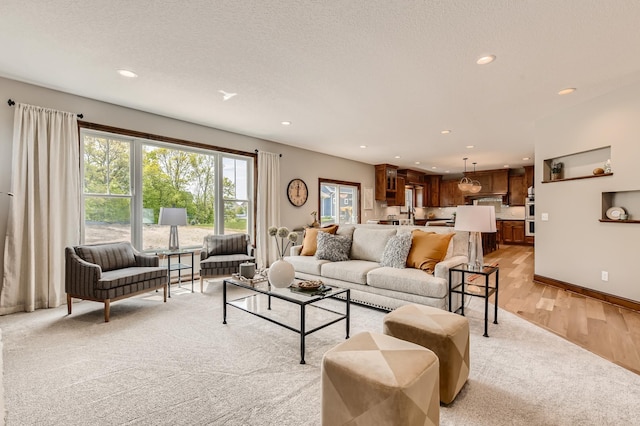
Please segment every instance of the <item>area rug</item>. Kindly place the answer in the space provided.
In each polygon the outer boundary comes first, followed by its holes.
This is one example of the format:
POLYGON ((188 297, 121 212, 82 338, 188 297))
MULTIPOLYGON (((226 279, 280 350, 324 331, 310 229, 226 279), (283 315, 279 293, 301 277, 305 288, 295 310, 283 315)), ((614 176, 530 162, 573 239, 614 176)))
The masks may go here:
MULTIPOLYGON (((204 294, 174 287, 171 298, 166 304, 154 293, 113 303, 110 323, 103 323, 102 304, 86 301, 75 303, 71 317, 63 307, 0 317, 4 348, 4 375, 7 425, 320 425, 320 367, 323 353, 345 339, 345 326, 342 321, 307 337, 306 365, 299 365, 299 335, 239 310, 228 308, 228 324, 222 325, 222 292, 220 282, 210 281, 204 294)), ((466 310, 471 326, 471 371, 469 381, 453 403, 441 409, 441 425, 636 425, 640 416, 640 377, 509 313, 499 309, 499 325, 489 324, 489 338, 483 337, 483 303, 474 298, 466 310)), ((351 335, 361 331, 382 331, 383 312, 359 306, 352 306, 351 335)), ((295 322, 298 310, 282 304, 273 305, 278 314, 295 322)))

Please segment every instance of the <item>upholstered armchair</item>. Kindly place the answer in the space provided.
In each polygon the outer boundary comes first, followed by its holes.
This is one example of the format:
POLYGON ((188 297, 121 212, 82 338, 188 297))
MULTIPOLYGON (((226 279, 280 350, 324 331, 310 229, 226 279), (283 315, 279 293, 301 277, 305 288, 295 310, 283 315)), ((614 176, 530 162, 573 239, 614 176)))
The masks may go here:
POLYGON ((224 275, 230 275, 238 272, 240 263, 255 261, 254 250, 248 234, 230 234, 228 235, 208 235, 204 237, 203 247, 201 251, 200 274, 200 284, 201 292, 203 292, 203 279, 224 275))

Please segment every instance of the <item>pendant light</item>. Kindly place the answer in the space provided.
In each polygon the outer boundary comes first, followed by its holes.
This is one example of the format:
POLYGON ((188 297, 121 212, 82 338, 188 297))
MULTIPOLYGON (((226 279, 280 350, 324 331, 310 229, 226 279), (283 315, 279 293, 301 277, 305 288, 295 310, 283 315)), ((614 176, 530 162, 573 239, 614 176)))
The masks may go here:
MULTIPOLYGON (((477 180, 472 180, 472 185, 469 191, 472 193, 478 193, 482 188, 482 187, 481 183, 477 180)), ((474 176, 476 171, 475 165, 476 167, 476 162, 473 162, 474 168, 474 176)))
MULTIPOLYGON (((471 189, 473 184, 471 180, 467 177, 463 175, 463 177, 462 178, 458 184, 458 188, 463 192, 469 192, 471 189)), ((468 159, 467 157, 463 158, 463 159, 465 163, 464 170, 464 174, 466 174, 466 162, 468 159)))

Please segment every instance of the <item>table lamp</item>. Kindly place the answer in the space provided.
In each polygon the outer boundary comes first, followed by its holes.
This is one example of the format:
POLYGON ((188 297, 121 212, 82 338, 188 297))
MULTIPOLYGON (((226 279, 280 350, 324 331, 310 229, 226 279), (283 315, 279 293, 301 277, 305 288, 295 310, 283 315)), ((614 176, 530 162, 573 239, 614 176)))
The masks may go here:
POLYGON ((480 270, 484 267, 483 258, 482 241, 481 232, 496 232, 496 227, 495 208, 492 206, 463 205, 465 206, 457 206, 454 231, 469 231, 469 260, 468 267, 472 270, 480 270))
POLYGON ((170 225, 169 250, 179 250, 179 243, 177 226, 183 226, 187 224, 187 214, 185 208, 169 208, 161 207, 160 210, 158 224, 161 225, 170 225))

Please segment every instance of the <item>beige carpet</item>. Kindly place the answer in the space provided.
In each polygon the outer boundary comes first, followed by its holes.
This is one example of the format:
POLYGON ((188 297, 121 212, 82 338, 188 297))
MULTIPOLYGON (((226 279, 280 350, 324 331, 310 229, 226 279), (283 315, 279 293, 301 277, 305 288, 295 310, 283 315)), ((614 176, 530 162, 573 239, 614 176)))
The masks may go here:
MULTIPOLYGON (((113 303, 110 323, 103 323, 102 305, 92 302, 74 303, 74 315, 66 316, 66 307, 0 317, 4 350, 4 381, 8 425, 320 425, 320 363, 324 352, 344 339, 344 323, 336 324, 307 337, 307 365, 299 365, 299 339, 297 334, 231 307, 227 325, 222 324, 220 283, 210 282, 204 295, 174 288, 171 299, 165 304, 154 294, 113 303)), ((471 378, 454 403, 441 409, 441 425, 631 425, 640 423, 640 377, 500 309, 500 325, 489 325, 490 338, 482 338, 481 299, 474 299, 468 311, 471 322, 471 378)), ((352 310, 352 334, 366 330, 381 331, 384 313, 355 305, 352 310)), ((298 310, 285 311, 286 306, 274 305, 274 310, 294 320, 298 310)))

